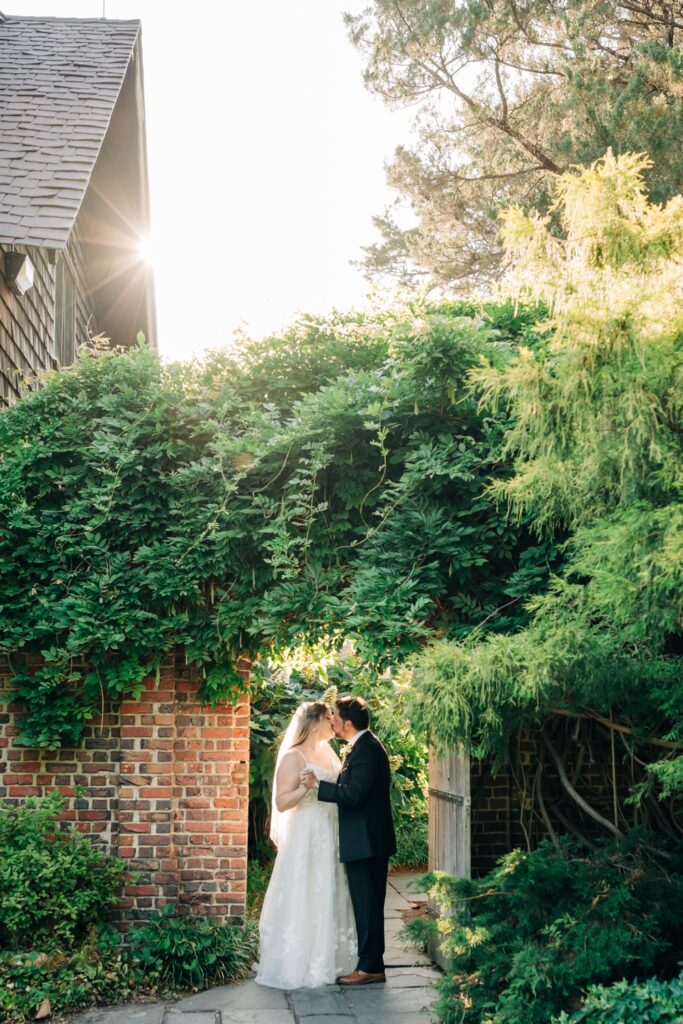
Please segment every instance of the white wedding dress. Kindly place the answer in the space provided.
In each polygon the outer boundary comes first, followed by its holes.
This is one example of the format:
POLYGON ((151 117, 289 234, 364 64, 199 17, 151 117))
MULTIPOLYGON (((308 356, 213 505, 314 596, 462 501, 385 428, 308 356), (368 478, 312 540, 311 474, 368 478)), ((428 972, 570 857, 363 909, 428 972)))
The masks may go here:
MULTIPOLYGON (((311 789, 295 807, 283 814, 278 852, 260 916, 260 960, 255 981, 263 985, 283 989, 315 987, 333 983, 338 975, 348 973, 355 968, 357 959, 356 928, 345 869, 339 861, 338 815, 336 804, 318 801, 316 789, 311 789)), ((339 772, 305 762, 319 779, 335 782, 339 772)))

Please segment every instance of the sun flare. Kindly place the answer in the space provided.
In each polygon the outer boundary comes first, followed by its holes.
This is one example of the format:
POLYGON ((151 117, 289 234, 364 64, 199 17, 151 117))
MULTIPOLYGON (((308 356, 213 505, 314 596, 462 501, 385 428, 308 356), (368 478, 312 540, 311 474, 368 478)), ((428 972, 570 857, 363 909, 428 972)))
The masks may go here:
POLYGON ((147 264, 151 266, 156 262, 156 251, 155 240, 150 233, 139 238, 137 245, 137 249, 140 259, 147 264))

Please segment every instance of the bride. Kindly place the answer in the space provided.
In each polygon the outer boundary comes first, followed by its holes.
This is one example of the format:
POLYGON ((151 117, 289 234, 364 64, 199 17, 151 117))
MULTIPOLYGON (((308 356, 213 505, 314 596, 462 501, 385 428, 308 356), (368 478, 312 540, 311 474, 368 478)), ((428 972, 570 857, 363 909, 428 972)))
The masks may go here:
POLYGON ((344 866, 339 861, 338 815, 336 804, 318 801, 316 793, 301 782, 303 768, 310 768, 318 779, 335 782, 342 764, 328 743, 334 736, 331 711, 322 700, 303 703, 296 711, 286 732, 278 755, 274 780, 270 835, 278 849, 260 920, 260 962, 255 980, 260 984, 282 989, 315 987, 331 983, 354 968, 357 957, 356 928, 344 866))

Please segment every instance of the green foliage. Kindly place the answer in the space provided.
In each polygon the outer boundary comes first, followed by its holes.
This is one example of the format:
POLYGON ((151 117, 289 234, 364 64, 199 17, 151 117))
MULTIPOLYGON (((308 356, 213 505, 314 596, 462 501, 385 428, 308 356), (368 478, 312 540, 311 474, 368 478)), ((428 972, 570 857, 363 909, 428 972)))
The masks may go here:
POLYGON ((426 306, 417 302, 404 310, 303 322, 285 335, 208 357, 205 364, 163 366, 153 351, 80 355, 75 368, 48 377, 44 387, 0 415, 0 654, 7 655, 12 673, 10 694, 25 707, 21 741, 41 748, 74 743, 105 697, 135 696, 175 643, 184 645, 188 662, 200 669, 202 698, 211 701, 234 696, 242 684, 234 669, 238 656, 325 638, 354 635, 362 658, 373 663, 398 659, 438 633, 461 635, 485 620, 499 629, 516 620, 517 603, 499 610, 501 582, 514 581, 523 557, 534 589, 544 585, 546 554, 530 543, 526 527, 507 524, 481 486, 500 429, 465 390, 465 377, 485 353, 496 366, 509 358, 516 340, 533 338, 531 325, 538 312, 510 304, 426 306), (39 667, 25 655, 41 654, 39 667))
POLYGON ((267 890, 274 861, 274 857, 266 857, 260 850, 260 858, 250 857, 247 866, 247 894, 246 917, 248 921, 258 921, 260 917, 263 901, 267 890))
POLYGON ((116 903, 125 868, 123 862, 98 851, 89 840, 74 831, 62 832, 56 820, 65 803, 56 792, 43 799, 30 799, 17 807, 4 803, 0 804, 0 950, 38 949, 47 952, 57 948, 68 949, 83 942, 91 925, 104 919, 107 910, 116 903))
POLYGON ((620 1024, 629 1024, 636 1021, 640 1024, 678 1024, 683 1018, 683 976, 664 983, 653 977, 642 983, 619 981, 610 986, 591 986, 581 1010, 571 1015, 564 1012, 553 1019, 553 1024, 620 1024))
POLYGON ((394 814, 395 822, 397 850, 391 862, 398 867, 416 869, 425 868, 427 864, 429 831, 428 816, 428 802, 423 795, 421 800, 416 798, 404 804, 400 812, 394 814))
POLYGON ((27 951, 0 952, 0 1020, 9 1024, 21 1024, 32 1019, 43 1000, 50 1000, 52 1014, 62 1014, 89 1007, 123 1003, 145 994, 192 991, 241 979, 247 975, 257 954, 257 934, 255 925, 223 926, 207 919, 175 917, 174 908, 169 907, 148 924, 132 928, 125 940, 116 930, 104 926, 90 927, 85 942, 73 948, 52 947, 48 954, 37 942, 27 951))
POLYGON ((647 169, 647 187, 653 202, 665 201, 683 190, 680 150, 683 137, 681 33, 683 26, 678 9, 660 0, 645 4, 624 0, 571 0, 493 0, 487 3, 453 3, 448 0, 374 0, 346 21, 351 38, 365 59, 365 84, 389 104, 417 108, 412 138, 397 150, 387 176, 398 195, 396 204, 404 215, 396 217, 392 208, 374 220, 383 242, 367 247, 366 268, 370 273, 388 274, 407 284, 491 281, 500 271, 502 252, 495 218, 501 209, 518 202, 527 211, 547 212, 553 179, 573 164, 591 163, 610 146, 617 153, 647 151, 655 163, 647 169))
POLYGON ((54 947, 49 954, 33 945, 33 951, 0 952, 0 1020, 17 1024, 32 1019, 43 1000, 49 999, 53 1013, 61 1014, 92 1006, 109 1005, 128 1001, 144 993, 190 991, 239 980, 247 975, 257 954, 257 933, 254 923, 243 927, 220 925, 208 919, 175 917, 172 907, 148 924, 131 930, 126 944, 114 929, 91 928, 85 943, 69 950, 54 947))
POLYGON ((86 942, 77 948, 65 951, 56 949, 47 956, 43 951, 25 952, 0 952, 0 1019, 8 1024, 20 1024, 33 1019, 43 1000, 49 999, 53 1013, 62 1014, 97 1005, 111 1005, 124 1002, 154 988, 155 978, 153 974, 145 974, 128 958, 120 935, 112 930, 91 931, 86 942))
POLYGON ((142 969, 153 973, 166 988, 174 990, 205 988, 238 980, 245 977, 249 972, 258 950, 257 930, 251 922, 243 926, 222 925, 208 918, 176 916, 174 905, 169 905, 146 925, 136 928, 129 933, 132 960, 142 969))
POLYGON ((32 1018, 43 1000, 50 1000, 53 1012, 67 1012, 92 1005, 122 1002, 153 984, 154 976, 145 977, 127 956, 118 933, 105 924, 106 914, 118 899, 125 863, 96 849, 89 839, 72 830, 63 831, 58 820, 65 803, 56 791, 46 798, 31 798, 16 807, 4 802, 0 806, 0 1018, 16 1024, 32 1018))
POLYGON ((558 848, 547 842, 530 854, 517 850, 503 857, 495 870, 480 880, 454 879, 440 872, 427 875, 424 884, 442 911, 437 924, 418 920, 407 927, 414 937, 422 939, 426 931, 438 927, 450 968, 436 984, 440 995, 435 1009, 445 1024, 546 1024, 552 1015, 571 1007, 590 984, 606 984, 625 976, 642 976, 671 962, 683 938, 683 886, 680 871, 673 875, 643 850, 643 836, 633 835, 619 845, 603 846, 588 856, 565 838, 558 848))
POLYGON ((560 179, 554 205, 567 237, 558 240, 552 233, 548 219, 529 218, 513 207, 504 217, 504 235, 511 264, 510 287, 542 296, 552 309, 552 335, 534 352, 522 348, 517 358, 504 367, 483 366, 472 374, 473 386, 483 389, 483 403, 496 410, 502 401, 510 411, 510 425, 502 451, 515 457, 515 475, 495 483, 494 490, 518 514, 531 513, 540 528, 588 525, 594 517, 641 502, 679 507, 681 482, 681 382, 683 378, 683 295, 678 265, 683 252, 683 197, 677 196, 663 209, 647 202, 641 173, 650 162, 633 154, 616 159, 608 152, 603 161, 560 179))
POLYGON ((677 197, 661 208, 648 203, 641 173, 649 164, 637 155, 615 158, 610 153, 594 166, 567 174, 560 182, 554 211, 563 228, 563 238, 555 236, 550 221, 511 210, 505 220, 512 290, 544 299, 551 315, 536 350, 521 346, 516 357, 497 367, 484 362, 469 377, 492 416, 504 409, 508 418, 500 458, 513 460, 514 473, 493 478, 489 490, 516 518, 532 520, 542 543, 562 539, 563 565, 543 591, 526 602, 527 624, 519 630, 470 638, 458 645, 443 639, 415 657, 412 715, 441 747, 464 741, 478 755, 506 758, 511 741, 523 730, 542 728, 554 713, 591 720, 626 747, 623 761, 643 766, 646 774, 633 796, 649 794, 657 781, 661 798, 680 795, 683 709, 682 665, 683 617, 683 294, 679 269, 683 250, 683 198, 677 197))
POLYGON ((361 679, 355 690, 368 698, 372 712, 372 727, 387 749, 392 770, 392 808, 398 849, 392 859, 393 865, 410 868, 426 867, 428 854, 428 747, 423 733, 413 727, 407 710, 406 691, 399 674, 388 677, 361 679))
POLYGON ((221 926, 210 920, 176 917, 173 906, 166 909, 148 924, 131 929, 125 945, 120 934, 106 924, 106 913, 116 902, 125 864, 95 849, 89 839, 73 831, 61 832, 57 819, 65 803, 56 792, 47 798, 26 800, 21 806, 0 805, 0 1020, 18 1024, 33 1018, 42 1001, 49 999, 53 1013, 65 1013, 86 1007, 121 1002, 162 985, 165 990, 198 988, 239 979, 247 975, 257 951, 255 927, 221 926))

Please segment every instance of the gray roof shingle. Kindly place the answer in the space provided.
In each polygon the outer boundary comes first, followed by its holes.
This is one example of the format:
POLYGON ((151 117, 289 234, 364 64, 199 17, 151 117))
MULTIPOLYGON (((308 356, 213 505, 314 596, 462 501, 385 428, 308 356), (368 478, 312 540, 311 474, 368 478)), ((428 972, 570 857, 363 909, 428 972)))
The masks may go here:
POLYGON ((0 243, 64 248, 82 201, 111 117, 139 33, 140 21, 3 16, 0 20, 0 243))

